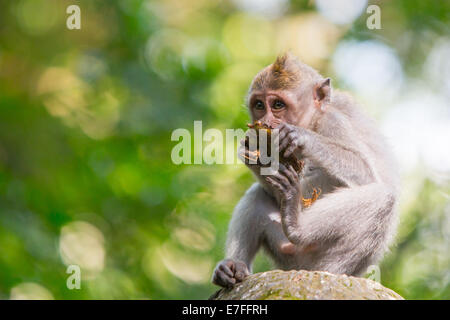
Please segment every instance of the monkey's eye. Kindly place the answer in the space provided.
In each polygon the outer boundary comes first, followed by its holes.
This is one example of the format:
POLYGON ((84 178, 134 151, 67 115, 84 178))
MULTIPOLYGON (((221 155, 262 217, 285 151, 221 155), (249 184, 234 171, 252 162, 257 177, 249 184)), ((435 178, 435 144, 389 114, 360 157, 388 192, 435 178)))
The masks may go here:
POLYGON ((254 103, 254 108, 257 110, 262 110, 264 109, 264 105, 262 101, 258 100, 254 103))
POLYGON ((278 100, 277 99, 273 105, 273 108, 276 109, 281 109, 285 107, 285 105, 282 101, 278 100))

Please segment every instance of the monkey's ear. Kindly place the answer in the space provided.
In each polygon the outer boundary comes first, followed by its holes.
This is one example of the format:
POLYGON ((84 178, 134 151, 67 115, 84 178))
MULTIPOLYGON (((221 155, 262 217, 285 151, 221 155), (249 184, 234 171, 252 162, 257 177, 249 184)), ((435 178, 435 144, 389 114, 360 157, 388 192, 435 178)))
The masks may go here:
POLYGON ((327 78, 321 82, 314 87, 314 91, 313 93, 314 99, 314 103, 317 108, 320 108, 321 111, 325 111, 327 105, 330 103, 331 99, 331 82, 330 78, 327 78))

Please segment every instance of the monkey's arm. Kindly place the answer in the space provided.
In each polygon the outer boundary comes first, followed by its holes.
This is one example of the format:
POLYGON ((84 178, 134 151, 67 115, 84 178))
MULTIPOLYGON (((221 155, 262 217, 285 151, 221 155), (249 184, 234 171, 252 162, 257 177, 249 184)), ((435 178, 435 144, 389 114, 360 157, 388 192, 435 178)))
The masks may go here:
POLYGON ((392 217, 393 208, 395 203, 395 193, 384 185, 379 183, 372 183, 351 188, 343 188, 328 194, 318 200, 310 207, 306 209, 301 207, 300 202, 301 195, 300 180, 292 167, 288 168, 280 165, 280 171, 274 175, 266 178, 269 183, 280 193, 281 203, 280 211, 282 218, 282 225, 285 235, 292 243, 303 246, 314 244, 323 244, 329 241, 335 242, 339 239, 346 239, 340 242, 347 248, 342 248, 341 255, 346 250, 359 247, 368 254, 376 249, 386 241, 387 234, 385 227, 392 217))
POLYGON ((236 283, 241 281, 251 272, 252 262, 261 245, 263 234, 262 225, 258 216, 258 204, 264 201, 268 196, 258 184, 254 184, 239 202, 235 209, 229 226, 227 238, 226 251, 226 258, 218 263, 213 273, 212 282, 223 287, 231 287, 236 283))
POLYGON ((343 121, 336 121, 333 126, 329 134, 334 136, 329 137, 310 130, 286 124, 282 124, 279 131, 280 145, 280 150, 284 150, 284 156, 287 157, 296 152, 300 153, 302 157, 306 157, 312 160, 326 170, 327 173, 339 180, 348 187, 377 182, 378 178, 370 159, 367 154, 366 146, 358 142, 353 136, 351 127, 343 121))
POLYGON ((252 262, 261 245, 262 237, 262 227, 259 220, 255 215, 256 210, 255 206, 261 205, 261 197, 267 197, 261 187, 256 184, 254 184, 246 193, 239 202, 234 210, 233 215, 228 230, 226 246, 226 258, 244 262, 251 272, 252 262))

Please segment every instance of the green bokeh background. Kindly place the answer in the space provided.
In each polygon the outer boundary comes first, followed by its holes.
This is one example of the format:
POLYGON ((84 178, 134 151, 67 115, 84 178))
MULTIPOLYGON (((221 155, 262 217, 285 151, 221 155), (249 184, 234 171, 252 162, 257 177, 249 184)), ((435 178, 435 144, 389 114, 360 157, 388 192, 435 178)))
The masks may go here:
MULTIPOLYGON (((234 206, 254 179, 244 165, 174 165, 171 160, 171 132, 178 127, 193 130, 193 120, 203 120, 203 128, 245 128, 248 117, 243 101, 250 81, 258 70, 271 62, 278 53, 290 48, 324 74, 332 77, 334 87, 347 87, 335 77, 330 58, 340 42, 351 39, 355 41, 376 40, 392 48, 400 60, 406 77, 421 78, 422 67, 436 39, 449 36, 450 2, 409 0, 376 1, 382 11, 382 30, 367 30, 365 11, 352 24, 336 25, 326 20, 316 8, 314 1, 283 1, 286 10, 275 18, 244 10, 234 2, 222 0, 155 1, 135 0, 124 1, 0 0, 0 298, 111 299, 205 299, 216 289, 209 282, 215 263, 222 259, 228 221, 234 206), (72 4, 81 6, 82 30, 67 30, 65 9, 72 4), (66 269, 69 264, 80 264, 83 279, 80 290, 68 290, 66 269), (296 46, 291 40, 297 25, 315 30, 309 46, 296 46)), ((396 244, 380 266, 382 283, 409 299, 450 299, 449 194, 450 186, 447 171, 436 177, 423 164, 405 174, 400 226, 396 244)), ((260 253, 255 264, 255 272, 271 269, 271 262, 260 253)), ((381 122, 384 113, 373 108, 368 110, 381 122)))

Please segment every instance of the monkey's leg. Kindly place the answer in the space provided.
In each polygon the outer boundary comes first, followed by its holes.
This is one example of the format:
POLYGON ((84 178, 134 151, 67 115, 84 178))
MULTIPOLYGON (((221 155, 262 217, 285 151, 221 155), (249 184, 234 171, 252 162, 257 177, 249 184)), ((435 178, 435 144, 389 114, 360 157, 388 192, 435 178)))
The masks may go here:
POLYGON ((395 198, 383 184, 375 183, 352 188, 345 188, 326 195, 317 201, 309 208, 303 209, 297 204, 287 202, 281 212, 283 229, 287 237, 292 243, 305 247, 313 245, 317 246, 316 253, 317 259, 305 268, 316 270, 324 270, 335 273, 358 274, 371 263, 379 259, 386 249, 395 228, 395 218, 394 214, 395 198))
POLYGON ((227 243, 227 258, 236 261, 243 261, 248 267, 249 272, 251 272, 251 264, 254 256, 262 244, 278 266, 283 269, 290 269, 296 266, 298 259, 297 255, 302 251, 295 245, 288 240, 282 229, 279 205, 275 199, 267 194, 260 184, 252 186, 244 197, 242 203, 246 203, 252 205, 248 207, 238 204, 232 218, 229 229, 227 243))
POLYGON ((276 211, 269 213, 269 217, 270 221, 264 229, 264 234, 263 245, 267 252, 271 257, 279 269, 286 270, 297 269, 301 265, 305 251, 303 248, 290 242, 284 233, 281 222, 281 216, 279 213, 279 208, 276 208, 276 211))

